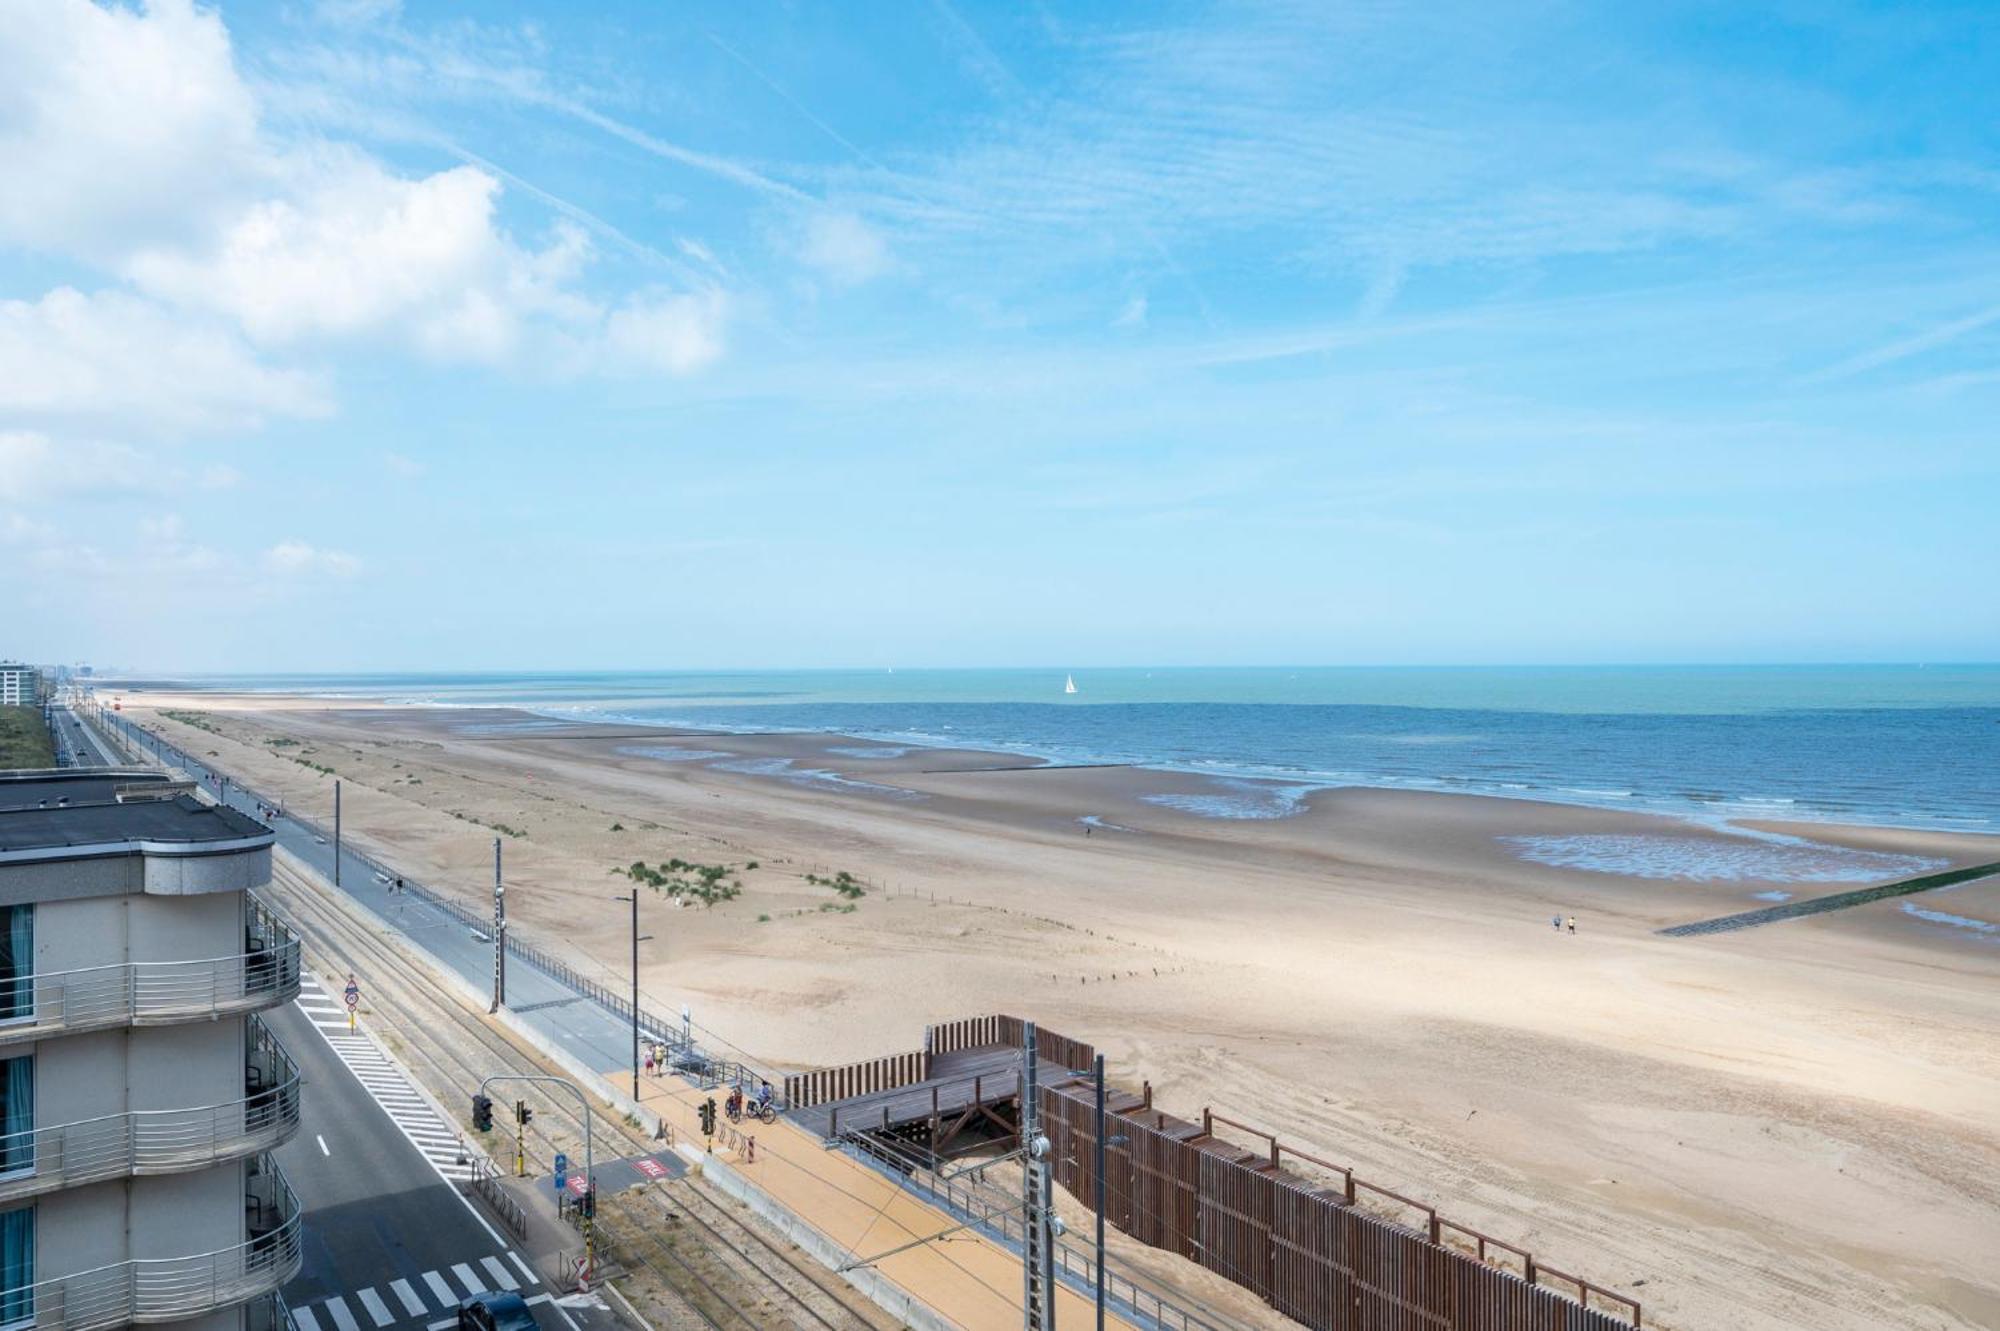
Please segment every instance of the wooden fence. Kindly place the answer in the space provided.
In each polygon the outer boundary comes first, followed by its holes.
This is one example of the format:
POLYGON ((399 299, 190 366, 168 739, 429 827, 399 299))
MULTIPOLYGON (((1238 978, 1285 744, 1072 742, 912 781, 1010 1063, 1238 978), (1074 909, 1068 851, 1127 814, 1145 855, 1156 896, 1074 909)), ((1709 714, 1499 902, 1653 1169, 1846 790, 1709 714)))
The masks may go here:
MULTIPOLYGON (((927 1027, 925 1044, 926 1052, 935 1055, 1009 1043, 1001 1035, 1001 1024, 1004 1019, 998 1015, 963 1019, 927 1027)), ((1019 1047, 1018 1039, 1013 1043, 1019 1047)))
POLYGON ((784 1093, 787 1104, 795 1109, 897 1089, 926 1080, 930 1073, 931 1053, 925 1049, 842 1066, 818 1069, 786 1076, 784 1093))
MULTIPOLYGON (((1153 1109, 1150 1098, 1114 1092, 1107 1097, 1106 1221, 1143 1243, 1188 1258, 1242 1286, 1315 1331, 1619 1331, 1641 1325, 1637 1302, 1538 1264, 1530 1253, 1442 1218, 1425 1203, 1356 1179, 1350 1170, 1285 1147, 1272 1135, 1206 1112, 1198 1125, 1153 1109), (1360 1192, 1392 1201, 1424 1217, 1421 1232, 1355 1208, 1360 1192), (1339 1188, 1325 1188, 1282 1167, 1286 1156, 1309 1162, 1341 1178, 1339 1188), (1215 1136, 1218 1122, 1263 1138, 1267 1149, 1255 1152, 1215 1136), (1537 1283, 1546 1279, 1575 1290, 1577 1299, 1537 1283), (1626 1316, 1613 1315, 1592 1302, 1616 1304, 1626 1316), (1495 1259, 1515 1263, 1519 1271, 1492 1264, 1495 1259)), ((1071 1078, 1041 1087, 1041 1111, 1057 1182, 1088 1205, 1096 1196, 1096 1112, 1093 1086, 1071 1078)), ((932 1028, 932 1047, 941 1050, 981 1043, 1024 1044, 1024 1021, 1002 1015, 932 1028)), ((1092 1065, 1092 1046, 1037 1027, 1040 1056, 1079 1073, 1092 1065)))
MULTIPOLYGON (((1107 1103, 1106 1222, 1147 1244, 1188 1258, 1259 1295, 1285 1315, 1319 1331, 1619 1331, 1640 1325, 1638 1304, 1558 1272, 1538 1270, 1531 1255, 1438 1218, 1433 1209, 1394 1194, 1385 1194, 1428 1214, 1426 1234, 1358 1210, 1347 1191, 1379 1191, 1346 1173, 1343 1187, 1322 1188, 1273 1162, 1286 1148, 1255 1152, 1211 1136, 1203 1127, 1145 1107, 1138 1097, 1123 1095, 1107 1103), (1482 1261, 1489 1245, 1524 1262, 1519 1274, 1482 1261), (1533 1282, 1546 1275, 1576 1288, 1584 1304, 1533 1282), (1447 1234, 1478 1243, 1472 1253, 1440 1241, 1447 1234), (1616 1300, 1629 1318, 1587 1305, 1616 1300)), ((1087 1204, 1096 1196, 1095 1089, 1072 1082, 1042 1087, 1042 1113, 1057 1182, 1087 1204)))

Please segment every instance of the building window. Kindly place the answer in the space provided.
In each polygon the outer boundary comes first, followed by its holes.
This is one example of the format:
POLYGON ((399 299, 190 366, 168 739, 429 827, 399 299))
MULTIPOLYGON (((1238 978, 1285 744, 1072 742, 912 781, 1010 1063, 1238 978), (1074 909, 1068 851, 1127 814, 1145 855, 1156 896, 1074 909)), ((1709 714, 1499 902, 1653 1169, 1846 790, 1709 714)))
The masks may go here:
POLYGON ((0 1022, 33 1018, 35 1007, 34 982, 34 905, 0 906, 0 1022))
POLYGON ((28 1326, 34 1321, 35 1237, 33 1207, 25 1207, 0 1214, 0 1327, 28 1326))
POLYGON ((32 1172, 36 1164, 34 1128, 35 1104, 34 1058, 31 1054, 0 1061, 0 1176, 32 1172))

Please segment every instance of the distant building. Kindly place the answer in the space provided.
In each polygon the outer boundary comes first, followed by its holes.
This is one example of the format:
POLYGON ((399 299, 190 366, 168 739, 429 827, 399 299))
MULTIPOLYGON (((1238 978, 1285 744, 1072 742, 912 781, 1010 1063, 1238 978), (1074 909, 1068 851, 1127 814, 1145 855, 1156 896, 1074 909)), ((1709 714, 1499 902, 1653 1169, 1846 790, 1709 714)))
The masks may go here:
POLYGON ((0 705, 39 705, 42 700, 40 673, 35 667, 19 663, 0 662, 0 705))
POLYGON ((280 1289, 301 1267, 300 1207, 269 1154, 299 1127, 299 1070, 257 1014, 295 998, 300 979, 298 942, 250 892, 269 881, 272 832, 243 814, 202 804, 154 771, 96 768, 0 772, 0 1325, 111 1328, 137 1322, 195 1331, 286 1331, 280 1289))

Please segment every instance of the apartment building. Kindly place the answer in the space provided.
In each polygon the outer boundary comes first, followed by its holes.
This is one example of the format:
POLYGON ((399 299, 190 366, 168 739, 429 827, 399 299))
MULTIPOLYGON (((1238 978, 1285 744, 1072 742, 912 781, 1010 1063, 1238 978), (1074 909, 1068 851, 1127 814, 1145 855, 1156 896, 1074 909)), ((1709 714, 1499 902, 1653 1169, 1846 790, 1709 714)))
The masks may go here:
POLYGON ((299 1205, 268 1153, 298 1130, 298 1069, 257 1015, 297 995, 299 944, 252 894, 269 879, 272 832, 247 816, 201 803, 160 774, 137 768, 0 772, 0 1331, 29 1327, 89 1331, 139 1322, 208 1331, 283 1331, 286 1319, 278 1291, 301 1264, 299 1205))
POLYGON ((0 705, 38 705, 42 700, 40 673, 36 667, 14 662, 0 662, 0 705))

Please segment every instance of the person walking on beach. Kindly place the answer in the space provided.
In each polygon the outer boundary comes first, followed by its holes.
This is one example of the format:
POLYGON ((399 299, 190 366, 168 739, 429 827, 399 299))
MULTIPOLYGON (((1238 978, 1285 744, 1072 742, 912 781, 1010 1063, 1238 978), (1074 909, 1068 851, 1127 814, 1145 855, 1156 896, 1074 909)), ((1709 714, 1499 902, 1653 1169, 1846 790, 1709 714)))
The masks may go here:
POLYGON ((1576 933, 1576 920, 1573 914, 1568 919, 1568 932, 1573 935, 1576 933))
POLYGON ((1560 933, 1562 929, 1562 917, 1558 914, 1552 916, 1551 921, 1553 930, 1560 933))

